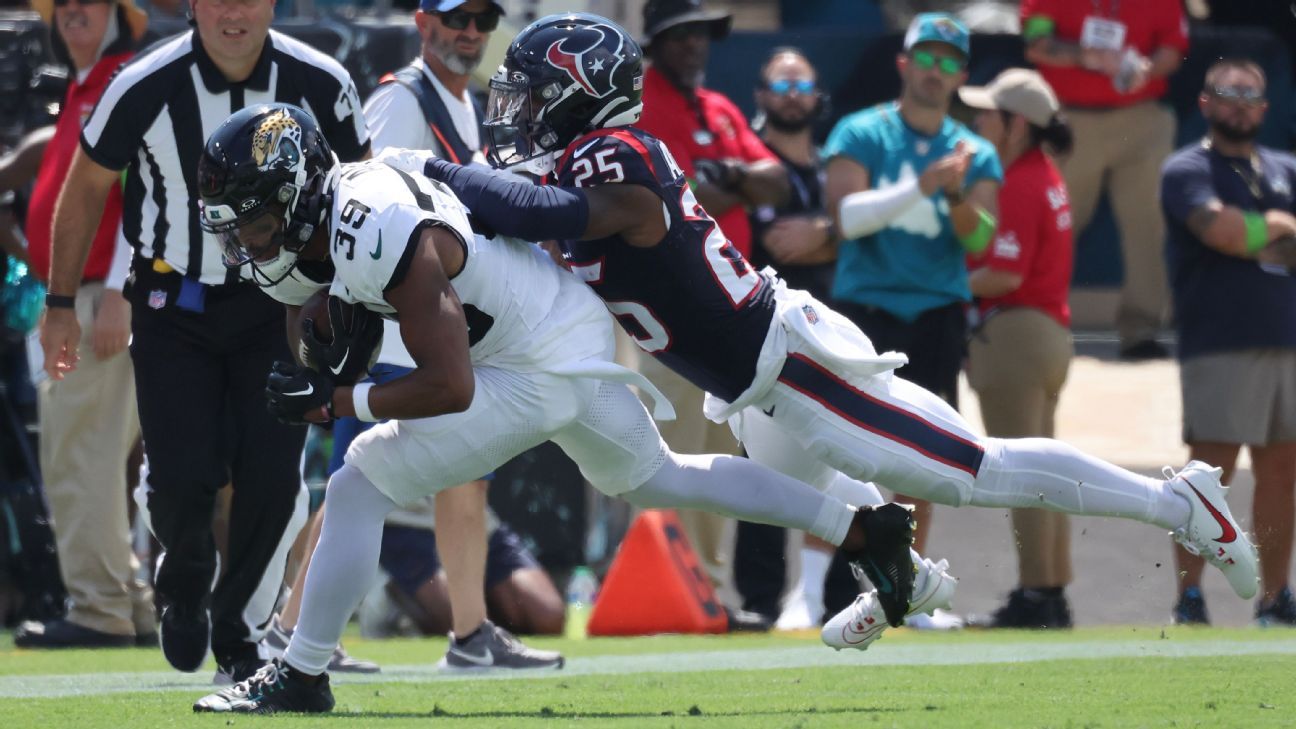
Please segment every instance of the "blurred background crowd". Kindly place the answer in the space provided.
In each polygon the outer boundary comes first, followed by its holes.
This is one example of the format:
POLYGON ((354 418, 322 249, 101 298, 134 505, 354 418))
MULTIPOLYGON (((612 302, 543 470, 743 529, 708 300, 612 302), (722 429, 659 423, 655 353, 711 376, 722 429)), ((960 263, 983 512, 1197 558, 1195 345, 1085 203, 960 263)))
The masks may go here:
MULTIPOLYGON (((848 315, 882 349, 904 350, 911 362, 901 373, 959 407, 960 376, 975 393, 985 431, 1000 437, 1050 436, 1074 351, 1072 331, 1113 331, 1120 361, 1178 360, 1183 369, 1184 444, 1231 476, 1242 445, 1249 452, 1256 483, 1253 527, 1266 571, 1255 615, 1264 623, 1296 625, 1296 606, 1287 587, 1296 505, 1296 287, 1289 258, 1252 259, 1296 235, 1292 206, 1296 5, 1276 0, 1026 0, 1020 3, 925 0, 421 0, 279 0, 273 27, 340 60, 359 90, 377 153, 386 139, 419 141, 459 160, 434 123, 401 130, 413 111, 384 96, 383 77, 421 58, 444 89, 481 95, 510 38, 529 21, 556 11, 587 11, 610 17, 642 40, 649 62, 641 126, 666 142, 694 184, 697 196, 739 251, 848 315), (879 225, 863 227, 835 213, 843 198, 914 181, 922 196, 879 225), (1209 155, 1205 167, 1186 170, 1175 149, 1209 155), (1205 221, 1196 212, 1217 202, 1219 214, 1205 221), (1225 389, 1230 379, 1250 382, 1245 392, 1225 389), (456 67, 455 54, 477 57, 456 67)), ((0 8, 0 503, 0 617, 26 647, 150 644, 156 637, 149 579, 156 551, 130 497, 143 467, 130 358, 130 310, 120 294, 131 262, 112 225, 102 227, 75 305, 92 340, 80 384, 42 382, 34 334, 48 268, 53 207, 81 126, 115 69, 148 44, 189 27, 191 0, 34 0, 0 8), (99 27, 84 17, 92 9, 108 10, 99 27)), ((528 451, 476 485, 490 504, 486 606, 494 622, 522 634, 575 632, 634 515, 591 489, 555 446, 528 451)), ((770 527, 681 513, 690 542, 725 607, 731 630, 794 630, 814 627, 854 599, 860 585, 829 545, 770 527)), ((1017 582, 998 610, 986 615, 921 614, 915 628, 1071 627, 1072 535, 1063 515, 1033 510, 1010 517, 1017 555, 983 555, 1017 582)), ((435 553, 433 509, 427 504, 392 517, 383 546, 383 568, 359 614, 368 635, 441 634, 451 629, 445 574, 435 553)), ((662 426, 671 448, 682 453, 741 453, 730 431, 701 418, 702 393, 627 344, 621 354, 669 395, 682 419, 662 426)), ((1208 623, 1199 562, 1185 553, 1164 601, 1178 623, 1208 623)), ((316 508, 343 433, 312 429, 301 462, 316 508)), ((305 528, 290 557, 285 585, 292 585, 311 539, 305 528)), ((920 541, 942 524, 920 503, 920 541)), ((288 600, 274 627, 291 631, 296 607, 288 600)), ((220 547, 223 511, 212 515, 220 547)))

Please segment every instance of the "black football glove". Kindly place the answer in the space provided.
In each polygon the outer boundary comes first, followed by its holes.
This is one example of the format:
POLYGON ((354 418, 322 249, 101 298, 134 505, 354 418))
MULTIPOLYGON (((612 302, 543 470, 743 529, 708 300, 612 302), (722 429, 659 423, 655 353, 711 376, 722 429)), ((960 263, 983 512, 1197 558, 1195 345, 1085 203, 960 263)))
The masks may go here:
POLYGON ((316 422, 305 418, 309 414, 318 414, 324 422, 333 419, 332 403, 334 384, 330 379, 315 370, 276 360, 267 379, 266 392, 268 411, 282 422, 289 424, 301 424, 316 422))
POLYGON ((351 385, 366 375, 371 364, 381 345, 384 328, 382 317, 359 304, 347 306, 337 297, 330 296, 328 300, 329 322, 333 337, 328 343, 320 337, 313 319, 302 320, 301 355, 304 365, 326 375, 336 385, 351 385))

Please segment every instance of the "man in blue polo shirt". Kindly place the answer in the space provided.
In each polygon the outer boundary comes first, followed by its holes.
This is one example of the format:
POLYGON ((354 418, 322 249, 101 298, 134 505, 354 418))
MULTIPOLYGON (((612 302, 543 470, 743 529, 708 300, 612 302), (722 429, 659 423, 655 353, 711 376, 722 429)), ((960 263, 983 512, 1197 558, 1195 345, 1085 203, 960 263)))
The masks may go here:
MULTIPOLYGON (((834 128, 822 150, 827 162, 826 196, 829 210, 836 213, 841 237, 833 296, 836 306, 870 337, 878 351, 897 350, 907 353, 910 363, 898 372, 957 408, 957 379, 964 351, 966 323, 963 307, 971 298, 964 255, 984 250, 994 234, 998 187, 1004 175, 993 145, 948 116, 951 97, 968 76, 969 32, 960 22, 942 13, 923 13, 911 23, 896 63, 902 83, 901 98, 844 117, 834 128)), ((920 502, 918 547, 921 551, 930 521, 930 506, 920 502)))
MULTIPOLYGON (((1255 611, 1259 622, 1296 625, 1296 603, 1288 586, 1296 495, 1296 216, 1296 156, 1254 144, 1266 110, 1264 72, 1251 60, 1220 60, 1208 70, 1199 104, 1210 128, 1206 138, 1173 154, 1162 167, 1161 198, 1169 236, 1167 252, 1179 345, 1185 440, 1193 457, 1224 467, 1223 482, 1230 482, 1242 444, 1249 448, 1256 485, 1252 523, 1261 555, 1262 594, 1255 611)), ((1200 586, 1203 561, 1179 549, 1177 555, 1180 594, 1172 617, 1179 623, 1208 623, 1200 586)))

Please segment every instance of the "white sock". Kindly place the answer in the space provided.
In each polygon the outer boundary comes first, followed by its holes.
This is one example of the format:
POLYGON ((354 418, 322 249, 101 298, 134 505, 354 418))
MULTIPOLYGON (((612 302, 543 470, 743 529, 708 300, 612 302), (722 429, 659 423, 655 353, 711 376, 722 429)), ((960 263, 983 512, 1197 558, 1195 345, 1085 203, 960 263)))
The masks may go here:
POLYGON ((841 544, 856 513, 852 507, 803 483, 744 458, 722 455, 685 455, 672 452, 659 470, 643 484, 622 496, 629 502, 644 508, 684 508, 701 510, 756 523, 771 524, 806 531, 833 544, 841 544))
POLYGON ((1169 529, 1180 527, 1191 517, 1191 503, 1170 490, 1165 481, 1142 476, 1088 455, 1060 441, 1041 438, 986 439, 986 453, 980 474, 974 483, 970 504, 976 506, 1018 508, 1045 508, 1070 514, 1129 518, 1169 529))
POLYGON ((799 587, 806 597, 808 604, 822 608, 825 579, 833 558, 834 554, 811 547, 803 547, 800 552, 801 560, 801 569, 799 587))
POLYGON ((317 675, 325 671, 349 618, 358 606, 377 570, 385 516, 398 506, 380 491, 355 467, 346 464, 331 477, 326 492, 324 525, 307 572, 299 618, 285 653, 285 660, 294 668, 308 674, 317 675))
POLYGON ((826 490, 828 494, 852 506, 858 507, 864 505, 882 505, 886 501, 874 483, 859 481, 837 471, 832 482, 826 490))

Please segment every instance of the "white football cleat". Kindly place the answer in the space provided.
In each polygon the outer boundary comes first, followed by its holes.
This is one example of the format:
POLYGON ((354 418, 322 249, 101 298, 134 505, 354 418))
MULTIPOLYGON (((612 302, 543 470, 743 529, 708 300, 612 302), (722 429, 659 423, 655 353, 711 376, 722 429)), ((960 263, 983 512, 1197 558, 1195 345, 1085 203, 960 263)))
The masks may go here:
POLYGON ((824 610, 822 599, 817 599, 812 602, 803 589, 797 587, 787 598, 774 627, 775 631, 792 631, 805 630, 819 626, 823 618, 824 610))
POLYGON ((1199 461, 1191 461, 1177 473, 1165 468, 1169 489, 1191 502, 1191 516, 1185 525, 1171 532, 1171 536, 1188 551, 1202 557, 1222 571, 1237 595, 1244 599, 1250 599, 1258 592, 1258 552, 1232 515, 1226 501, 1227 488, 1221 484, 1220 477, 1222 470, 1199 461))
MULTIPOLYGON (((824 626, 821 632, 821 639, 827 645, 837 650, 848 648, 864 650, 879 637, 888 625, 874 591, 862 594, 849 606, 831 618, 824 626)), ((918 572, 915 582, 914 596, 907 615, 930 615, 950 607, 959 580, 946 572, 948 565, 946 559, 935 562, 912 553, 918 572)))

